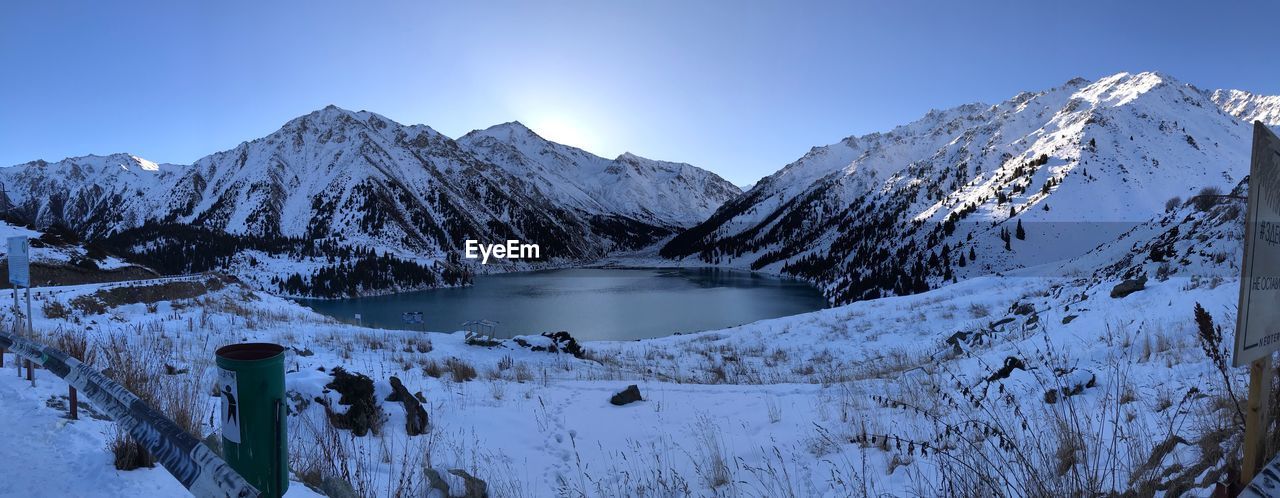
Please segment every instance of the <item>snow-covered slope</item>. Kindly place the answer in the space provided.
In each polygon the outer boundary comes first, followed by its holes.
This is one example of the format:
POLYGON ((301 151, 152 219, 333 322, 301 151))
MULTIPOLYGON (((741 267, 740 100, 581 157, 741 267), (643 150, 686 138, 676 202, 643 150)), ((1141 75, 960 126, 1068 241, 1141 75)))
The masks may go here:
MULTIPOLYGON (((291 493, 302 493, 330 478, 347 480, 362 496, 424 495, 426 467, 461 468, 487 483, 495 496, 952 496, 961 487, 1000 496, 1216 496, 1214 486, 1234 480, 1243 430, 1235 424, 1245 369, 1218 368, 1206 355, 1232 339, 1209 345, 1197 331, 1194 309, 1202 306, 1216 324, 1232 323, 1240 252, 1240 202, 1224 200, 1208 207, 1185 205, 1146 219, 1115 240, 1036 276, 982 276, 915 295, 883 298, 715 331, 636 341, 585 342, 586 358, 531 349, 512 339, 488 346, 470 341, 465 333, 370 330, 323 318, 292 302, 228 284, 198 297, 118 304, 97 311, 81 304, 106 289, 95 285, 46 289, 35 297, 37 339, 54 344, 71 334, 130 352, 158 388, 195 392, 211 383, 213 349, 228 342, 259 341, 292 345, 286 354, 290 444, 296 463, 291 493), (362 436, 326 425, 342 394, 330 387, 335 366, 371 377, 372 401, 384 417, 379 432, 362 436), (388 398, 396 382, 420 394, 429 413, 430 433, 409 436, 405 406, 388 398), (1151 276, 1145 289, 1121 298, 1108 295, 1119 278, 1151 276), (628 385, 638 386, 643 400, 623 406, 611 405, 610 397, 628 385), (1074 276, 1063 271, 1071 264, 1086 270, 1074 276)), ((65 386, 43 371, 36 386, 14 375, 0 377, 0 419, 32 437, 0 459, 0 492, 117 496, 167 496, 182 492, 162 470, 113 472, 108 448, 114 429, 86 405, 79 421, 65 421, 65 386), (77 479, 44 479, 72 471, 77 479)), ((216 433, 217 398, 191 397, 197 438, 216 433)), ((112 349, 96 347, 99 369, 112 349)), ((542 336, 522 336, 525 344, 548 344, 542 336)), ((164 281, 128 283, 144 288, 164 281)))
POLYGON ((158 165, 129 155, 71 158, 52 164, 38 161, 0 170, 0 179, 19 218, 41 227, 63 225, 160 270, 175 273, 225 268, 266 289, 294 294, 338 295, 459 284, 473 271, 498 271, 595 259, 614 250, 643 247, 698 221, 739 191, 716 175, 688 165, 655 161, 627 155, 612 161, 544 140, 515 123, 469 135, 464 145, 423 125, 405 126, 368 111, 353 112, 330 106, 290 121, 275 133, 205 157, 188 166, 158 165), (467 238, 493 244, 512 239, 539 244, 543 259, 532 263, 493 264, 481 269, 459 258, 467 238), (563 162, 545 158, 542 151, 563 155, 563 162))
POLYGON ((157 208, 155 194, 165 176, 181 166, 161 165, 127 154, 113 154, 106 156, 93 155, 66 159, 52 163, 39 160, 0 170, 0 179, 5 187, 0 203, 4 209, 13 208, 12 215, 32 221, 36 226, 45 227, 74 219, 80 232, 93 233, 109 230, 116 227, 138 225, 157 208))
POLYGON ((715 174, 687 164, 652 160, 628 153, 611 160, 594 155, 582 150, 546 140, 517 121, 471 132, 459 139, 461 145, 527 182, 529 187, 582 211, 600 215, 620 215, 639 220, 655 220, 671 226, 688 227, 702 221, 722 204, 742 193, 738 188, 715 174))
POLYGON ((1234 116, 1247 121, 1260 121, 1274 128, 1280 125, 1280 96, 1270 96, 1258 95, 1239 90, 1216 90, 1210 93, 1210 98, 1225 111, 1234 116))
POLYGON ((996 105, 970 104, 928 114, 914 123, 816 148, 723 207, 705 222, 676 237, 661 250, 664 257, 689 258, 803 276, 820 284, 834 303, 923 291, 944 281, 1028 267, 1081 255, 1161 212, 1172 197, 1189 198, 1206 186, 1228 190, 1247 174, 1250 137, 1249 118, 1275 119, 1275 97, 1257 97, 1238 92, 1206 92, 1162 74, 1120 73, 1092 82, 1077 78, 1050 90, 1023 93, 996 105))

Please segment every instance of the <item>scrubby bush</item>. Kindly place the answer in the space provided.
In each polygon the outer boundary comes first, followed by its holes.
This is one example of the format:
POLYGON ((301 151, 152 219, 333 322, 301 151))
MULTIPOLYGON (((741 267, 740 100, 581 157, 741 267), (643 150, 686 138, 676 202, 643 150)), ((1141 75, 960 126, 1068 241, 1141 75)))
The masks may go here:
POLYGON ((58 299, 52 299, 42 304, 42 311, 45 316, 50 319, 63 319, 68 318, 71 314, 72 309, 58 299))
POLYGON ((1203 212, 1207 211, 1217 204, 1220 196, 1222 195, 1220 188, 1213 186, 1208 186, 1201 189, 1196 196, 1189 199, 1194 205, 1197 210, 1203 212))
POLYGON ((449 371, 451 375, 450 379, 456 382, 465 382, 475 379, 478 375, 476 369, 471 365, 462 360, 455 358, 451 358, 446 361, 446 367, 449 371))
POLYGON ((84 364, 93 365, 96 354, 83 331, 60 328, 55 331, 53 335, 55 343, 55 347, 70 356, 79 360, 84 364))

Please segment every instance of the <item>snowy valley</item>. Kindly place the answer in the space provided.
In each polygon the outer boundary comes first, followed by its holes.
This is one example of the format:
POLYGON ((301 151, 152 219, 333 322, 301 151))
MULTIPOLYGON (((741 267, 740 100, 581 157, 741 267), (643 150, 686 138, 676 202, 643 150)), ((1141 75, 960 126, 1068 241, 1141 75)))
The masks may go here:
MULTIPOLYGON (((79 352, 117 379, 152 379, 131 387, 197 437, 216 442, 213 349, 236 341, 285 344, 291 496, 716 497, 1212 495, 1238 465, 1245 372, 1226 363, 1236 316, 1252 119, 1280 127, 1280 98, 1201 89, 1159 73, 1120 74, 1019 95, 995 105, 971 104, 931 113, 905 126, 816 148, 744 192, 707 170, 625 154, 612 160, 543 139, 519 123, 505 123, 451 140, 425 126, 402 126, 376 114, 329 107, 296 119, 271 135, 185 165, 155 164, 126 154, 26 163, 0 171, 10 215, 2 235, 69 234, 32 252, 47 267, 137 268, 143 279, 36 287, 33 339, 79 352), (285 296, 384 292, 465 283, 476 273, 595 263, 620 254, 648 265, 735 267, 802 278, 817 285, 834 307, 720 330, 633 341, 577 341, 532 330, 502 341, 450 329, 430 332, 371 329, 316 314, 285 296), (467 238, 536 239, 550 256, 543 262, 484 269, 456 257, 467 238), (633 384, 642 400, 617 406, 610 399, 633 384), (349 384, 366 388, 360 403, 344 402, 349 384), (398 398, 396 384, 415 394, 418 403, 398 398), (428 426, 416 425, 414 406, 421 406, 428 426)), ((116 471, 111 448, 124 436, 86 404, 81 420, 66 421, 66 385, 42 370, 34 387, 13 373, 13 354, 0 372, 0 424, 29 436, 0 447, 1 495, 176 496, 185 490, 161 468, 116 471), (74 468, 78 479, 47 479, 74 468)))

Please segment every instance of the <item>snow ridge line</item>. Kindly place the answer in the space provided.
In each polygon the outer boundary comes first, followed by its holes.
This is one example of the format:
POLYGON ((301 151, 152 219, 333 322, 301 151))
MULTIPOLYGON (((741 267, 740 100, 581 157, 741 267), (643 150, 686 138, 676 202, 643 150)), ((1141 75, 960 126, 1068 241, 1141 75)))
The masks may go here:
POLYGON ((40 365, 61 378, 81 392, 96 406, 100 408, 154 455, 164 468, 196 496, 202 498, 250 498, 259 496, 259 492, 209 448, 180 428, 176 424, 96 369, 90 367, 61 351, 5 332, 0 332, 0 350, 10 349, 16 354, 40 365))

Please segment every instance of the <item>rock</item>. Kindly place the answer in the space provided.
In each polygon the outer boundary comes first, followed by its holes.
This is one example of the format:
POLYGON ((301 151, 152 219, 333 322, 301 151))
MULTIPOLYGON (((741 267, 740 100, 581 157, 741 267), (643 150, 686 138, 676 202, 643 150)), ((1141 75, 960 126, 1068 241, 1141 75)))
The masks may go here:
POLYGON ((487 483, 461 469, 450 469, 444 474, 435 469, 428 468, 424 471, 428 479, 428 496, 432 496, 431 491, 438 491, 444 496, 451 498, 488 498, 487 483))
POLYGON ((1002 379, 1008 378, 1014 369, 1022 370, 1026 369, 1024 362, 1018 358, 1010 356, 1004 360, 1004 365, 990 376, 986 379, 990 382, 1002 379))
POLYGON ((576 340, 566 331, 560 331, 553 333, 543 333, 542 336, 552 339, 551 352, 557 352, 562 351, 570 354, 579 359, 583 358, 585 352, 576 340))
POLYGON ((410 437, 426 433, 429 429, 428 415, 418 398, 411 394, 398 377, 392 375, 389 380, 392 387, 392 394, 388 397, 388 401, 398 401, 403 405, 406 415, 406 432, 410 437))
POLYGON ((946 344, 951 345, 955 354, 963 354, 963 349, 960 344, 966 341, 971 334, 968 332, 960 331, 952 334, 945 342, 946 344))
POLYGON ((1061 399, 1080 394, 1087 388, 1092 388, 1096 386, 1096 375, 1087 370, 1072 368, 1066 371, 1059 369, 1055 370, 1055 375, 1064 380, 1058 381, 1063 387, 1050 389, 1045 392, 1044 397, 1044 401, 1048 404, 1053 404, 1061 399))
POLYGON ((1068 315, 1062 318, 1062 319, 1061 323, 1065 325, 1066 324, 1068 324, 1078 317, 1078 315, 1068 315))
POLYGON ((335 379, 324 387, 337 391, 340 395, 339 404, 349 405, 348 411, 340 414, 333 411, 323 398, 317 398, 317 401, 323 403, 332 425, 337 428, 344 429, 350 429, 357 436, 364 436, 382 415, 380 406, 376 403, 372 379, 360 373, 350 374, 341 367, 334 367, 331 373, 335 379))
POLYGON ((1113 288, 1110 294, 1110 298, 1123 298, 1135 292, 1143 290, 1147 281, 1147 277, 1143 275, 1137 279, 1131 279, 1125 280, 1114 287, 1113 288))
POLYGON ((989 326, 990 330, 994 330, 1002 325, 1013 322, 1016 319, 1012 317, 1006 317, 998 321, 992 322, 989 326))
POLYGON ((1033 305, 1029 303, 1016 303, 1012 308, 1012 312, 1017 315, 1028 315, 1034 313, 1035 309, 1033 305))
POLYGON ((630 385, 627 388, 611 397, 610 403, 617 406, 625 405, 634 402, 643 400, 637 385, 630 385))
POLYGON ((962 354, 964 349, 961 344, 970 346, 982 344, 989 333, 983 332, 975 332, 959 331, 954 333, 945 340, 945 344, 951 345, 955 354, 962 354))
POLYGON ((303 394, 297 391, 290 390, 286 392, 286 397, 292 404, 290 407, 290 414, 295 414, 300 413, 309 407, 312 401, 303 394))
POLYGON ((321 482, 319 491, 326 496, 333 498, 360 498, 359 494, 355 491, 352 485, 346 481, 340 478, 332 476, 327 476, 321 482))

